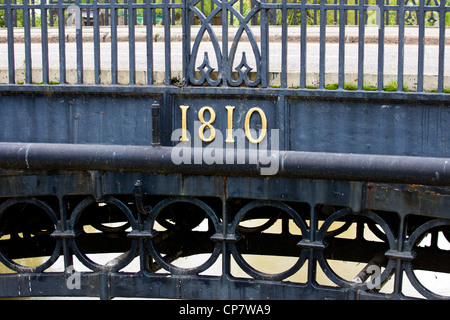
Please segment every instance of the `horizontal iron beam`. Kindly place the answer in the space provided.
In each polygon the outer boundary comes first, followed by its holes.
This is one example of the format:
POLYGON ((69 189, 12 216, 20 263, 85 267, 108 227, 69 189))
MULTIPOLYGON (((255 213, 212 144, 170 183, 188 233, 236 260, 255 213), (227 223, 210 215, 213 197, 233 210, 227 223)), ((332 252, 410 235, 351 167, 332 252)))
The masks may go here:
POLYGON ((213 175, 278 177, 354 181, 360 181, 450 186, 450 158, 372 155, 287 151, 269 151, 269 155, 250 150, 234 150, 234 155, 230 157, 229 149, 218 149, 211 155, 211 150, 198 148, 185 149, 182 155, 180 147, 142 146, 59 144, 33 143, 0 143, 0 169, 65 170, 76 171, 83 170, 168 173, 203 175, 213 175), (184 158, 180 164, 180 154, 184 158))

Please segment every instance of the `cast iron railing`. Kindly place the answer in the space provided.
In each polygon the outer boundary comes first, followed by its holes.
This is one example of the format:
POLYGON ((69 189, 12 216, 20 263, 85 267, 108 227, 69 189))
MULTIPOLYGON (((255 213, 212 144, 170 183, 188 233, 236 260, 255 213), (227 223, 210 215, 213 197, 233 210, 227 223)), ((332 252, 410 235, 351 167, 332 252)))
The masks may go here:
POLYGON ((99 296, 105 299, 118 296, 205 299, 407 299, 414 297, 448 300, 449 292, 429 285, 421 276, 423 271, 448 279, 449 267, 450 218, 448 125, 449 121, 446 68, 446 22, 450 9, 446 2, 431 1, 388 3, 253 1, 248 13, 241 10, 240 1, 213 0, 215 7, 208 12, 203 1, 126 2, 40 1, 25 0, 19 4, 10 0, 0 5, 0 13, 6 17, 4 56, 8 58, 4 84, 0 86, 1 109, 0 178, 0 261, 2 265, 0 296, 99 296), (346 86, 347 19, 337 19, 338 77, 335 90, 326 90, 327 11, 340 17, 352 13, 357 20, 357 80, 354 92, 346 86), (240 127, 246 150, 231 148, 233 157, 216 148, 212 164, 204 161, 205 153, 213 149, 195 125, 197 117, 211 132, 240 127), (416 92, 403 92, 407 25, 410 17, 417 18, 417 45, 416 92), (371 93, 365 85, 366 35, 369 31, 363 22, 369 10, 379 16, 374 27, 377 40, 377 80, 371 93), (385 39, 391 13, 400 18, 395 28, 397 60, 395 92, 385 92, 385 39), (271 150, 268 159, 278 169, 270 175, 260 176, 267 163, 258 160, 251 151, 261 151, 259 142, 251 137, 250 128, 279 132, 278 149, 271 150), (437 31, 436 93, 426 92, 424 85, 427 30, 437 31), (309 63, 307 55, 309 27, 318 30, 319 67, 316 90, 310 90, 306 80, 309 63), (288 82, 289 30, 297 30, 300 60, 295 89, 288 82), (181 163, 174 160, 180 137, 170 138, 178 128, 192 132, 191 140, 204 140, 181 163), (280 39, 280 86, 271 85, 273 44, 269 36, 279 30, 280 39), (140 13, 149 22, 161 12, 163 25, 146 23, 141 27, 129 22, 124 28, 117 22, 124 11, 124 22, 135 21, 140 13), (145 63, 137 66, 137 40, 140 31, 144 33, 145 63), (120 79, 121 43, 126 45, 126 80, 120 79), (265 263, 287 261, 291 264, 283 269, 265 270, 265 263), (298 26, 288 25, 289 13, 297 11, 298 26), (334 263, 353 266, 351 278, 334 263), (54 21, 32 28, 38 10, 43 21, 54 21), (310 25, 308 13, 318 16, 319 27, 310 25), (435 18, 438 26, 428 30, 424 20, 435 18), (282 18, 280 27, 270 25, 275 13, 282 18), (215 24, 217 15, 225 22, 232 18, 236 25, 215 24), (71 12, 75 18, 70 27, 62 23, 71 12), (163 81, 157 80, 158 65, 163 65, 163 81), (156 60, 156 46, 161 46, 164 57, 156 60), (84 80, 89 70, 94 74, 92 82, 84 80), (242 53, 236 48, 245 42, 249 46, 242 53), (144 82, 136 81, 139 72, 144 71, 144 82), (93 61, 92 71, 87 66, 88 55, 93 61), (74 83, 68 80, 70 72, 76 73, 74 83), (173 68, 175 60, 180 66, 178 75, 173 68), (18 56, 23 47, 23 69, 18 56), (167 22, 179 19, 180 27, 167 22), (258 264, 252 260, 256 255, 262 259, 258 264), (55 79, 51 65, 57 65, 55 79))
POLYGON ((0 11, 4 15, 7 29, 8 83, 66 83, 68 70, 76 69, 76 79, 70 81, 79 84, 85 83, 86 59, 83 48, 83 43, 89 31, 93 45, 93 84, 103 83, 135 85, 137 71, 144 74, 138 82, 145 85, 160 84, 155 75, 155 65, 163 62, 154 60, 154 46, 161 34, 155 34, 153 23, 139 28, 133 23, 126 26, 128 74, 119 78, 118 30, 123 31, 118 25, 119 12, 127 9, 127 16, 134 21, 139 13, 150 21, 156 12, 160 12, 165 21, 170 21, 172 14, 176 13, 181 26, 172 26, 167 22, 158 30, 164 34, 164 83, 180 85, 202 85, 206 82, 211 86, 236 86, 269 87, 271 77, 269 36, 273 32, 270 27, 271 11, 281 15, 281 65, 278 71, 281 88, 292 87, 291 80, 288 84, 288 72, 298 72, 297 87, 303 89, 311 86, 307 81, 308 66, 307 51, 308 44, 307 33, 309 23, 308 12, 312 10, 319 15, 319 46, 320 54, 317 87, 322 89, 331 83, 326 83, 327 35, 327 13, 333 12, 342 17, 352 12, 357 21, 363 21, 369 11, 373 18, 371 23, 380 26, 375 35, 377 42, 377 69, 375 81, 366 86, 365 57, 366 25, 362 23, 357 24, 357 34, 358 52, 356 80, 346 78, 346 63, 347 19, 338 19, 333 22, 339 30, 337 41, 339 45, 337 89, 347 89, 350 81, 357 90, 367 89, 381 91, 392 81, 391 90, 403 91, 405 86, 405 71, 415 74, 413 86, 417 92, 424 92, 425 62, 426 21, 432 19, 438 26, 432 28, 438 46, 436 83, 432 89, 438 93, 447 92, 449 86, 445 71, 446 37, 450 7, 445 1, 433 2, 424 0, 419 3, 404 1, 394 4, 382 2, 371 4, 363 2, 352 4, 348 2, 320 3, 277 1, 252 1, 251 11, 243 12, 236 1, 227 2, 215 1, 214 9, 204 14, 203 2, 195 1, 173 2, 169 1, 137 3, 133 0, 125 3, 115 1, 110 3, 77 1, 72 4, 64 1, 54 2, 42 1, 38 3, 25 0, 22 5, 9 1, 0 5, 0 11), (394 81, 385 80, 385 40, 388 21, 387 14, 395 12, 398 22, 394 36, 397 40, 397 64, 394 81), (299 70, 294 70, 288 66, 288 40, 289 36, 288 15, 293 9, 300 13, 299 25, 300 61, 299 70), (404 64, 406 27, 412 13, 416 14, 417 32, 414 36, 418 45, 416 71, 411 72, 410 67, 404 64), (75 32, 76 47, 69 47, 75 54, 76 66, 68 68, 67 40, 74 27, 65 27, 67 11, 78 17, 75 32), (52 57, 48 50, 49 31, 57 28, 59 65, 55 68, 60 74, 50 76, 49 61, 52 57), (39 81, 33 77, 32 42, 40 42, 42 54, 40 58, 42 74, 39 81), (145 32, 145 41, 146 58, 136 67, 136 29, 145 32), (39 10, 42 21, 57 19, 64 22, 55 24, 51 27, 45 23, 41 23, 40 32, 32 28, 33 12, 39 10), (17 43, 24 41, 23 80, 19 80, 16 57, 17 43), (172 58, 174 44, 171 38, 176 31, 181 39, 181 60, 172 58), (252 48, 237 58, 236 51, 239 44, 244 42, 247 38, 252 48), (101 19, 105 10, 110 11, 109 26, 106 32, 101 32, 101 19), (227 22, 231 17, 238 22, 235 27, 225 24, 213 28, 216 16, 227 22), (208 52, 200 51, 200 46, 204 41, 213 45, 213 50, 208 52), (19 11, 22 15, 23 26, 14 29, 19 11), (106 70, 101 61, 105 56, 105 49, 110 63, 106 70), (87 12, 92 19, 92 26, 84 26, 87 12), (107 48, 101 45, 105 38, 110 39, 111 46, 107 48), (173 74, 173 64, 178 65, 179 73, 173 74), (199 24, 198 28, 192 25, 192 16, 199 24), (255 18, 260 25, 252 25, 255 18))
MULTIPOLYGON (((139 9, 134 18, 134 24, 139 25, 146 25, 148 20, 155 25, 158 23, 164 23, 162 16, 162 10, 154 10, 149 20, 147 15, 144 14, 145 9, 139 9)), ((256 5, 256 1, 246 0, 238 0, 235 8, 244 16, 256 5)), ((196 6, 203 14, 207 15, 213 11, 217 5, 213 0, 200 0, 196 6)), ((385 25, 398 25, 400 20, 395 10, 391 10, 387 7, 385 11, 385 25)), ((287 21, 289 25, 297 25, 301 22, 300 10, 294 7, 288 10, 288 19, 287 21)), ((320 9, 315 8, 307 9, 308 20, 308 24, 313 25, 318 25, 320 18, 320 9)), ((327 15, 326 23, 332 25, 338 25, 340 18, 338 9, 330 9, 327 15)), ((417 10, 410 9, 405 11, 407 15, 406 20, 407 25, 418 25, 418 17, 417 10)), ((43 23, 39 13, 39 9, 32 8, 30 16, 32 27, 38 27, 43 23)), ((269 23, 272 25, 281 25, 281 16, 279 10, 271 9, 269 13, 269 23)), ((427 25, 435 25, 439 22, 436 16, 437 12, 430 8, 426 13, 426 17, 427 25)), ((93 25, 93 14, 92 9, 88 8, 83 11, 83 21, 84 25, 89 26, 93 25)), ((58 18, 57 9, 50 9, 47 20, 48 25, 52 27, 58 24, 58 18)), ((102 9, 100 25, 110 25, 111 17, 111 12, 107 7, 102 9)), ((346 17, 346 25, 358 25, 359 14, 355 11, 346 17)), ((181 23, 181 16, 180 11, 173 10, 170 16, 170 23, 174 25, 181 23)), ((128 7, 123 7, 118 14, 122 18, 121 24, 128 25, 129 21, 128 16, 128 7)), ((23 24, 23 19, 21 14, 17 12, 13 14, 13 22, 14 28, 23 24)), ((426 0, 425 6, 440 6, 440 0, 426 0)), ((413 0, 406 0, 404 5, 415 6, 419 6, 419 1, 413 0)), ((232 13, 227 21, 232 25, 238 22, 232 13)), ((386 0, 385 3, 386 6, 395 6, 400 4, 394 1, 386 0)), ((377 5, 377 2, 373 0, 369 1, 365 0, 365 5, 377 5)), ((306 4, 319 4, 320 2, 316 0, 307 0, 306 4)), ((75 4, 77 0, 62 0, 66 4, 75 4)), ((94 0, 81 0, 80 4, 91 4, 94 0)), ((258 20, 255 16, 250 22, 254 25, 259 24, 258 20)), ((40 4, 40 0, 30 0, 30 5, 40 4)), ((59 0, 47 0, 48 4, 58 4, 59 0)), ((336 5, 339 4, 339 0, 327 1, 327 3, 336 5)), ((103 4, 108 4, 110 0, 99 0, 98 3, 103 4)), ((23 2, 19 0, 11 0, 13 4, 22 4, 23 2)), ((164 0, 152 0, 153 4, 162 3, 164 0)), ((287 3, 296 4, 302 1, 291 0, 287 3)), ((282 3, 282 0, 273 0, 269 3, 282 3)), ((171 0, 171 3, 181 3, 181 0, 171 0)), ((191 24, 198 22, 191 16, 191 24)), ((220 19, 218 19, 212 22, 220 25, 220 19)), ((146 2, 145 0, 135 1, 137 4, 146 2)), ((124 4, 129 0, 117 1, 124 4)), ((366 24, 369 17, 366 14, 365 18, 366 24)), ((449 25, 448 18, 445 24, 449 25)), ((66 20, 70 14, 68 12, 66 20)), ((355 0, 353 4, 357 4, 355 0)))

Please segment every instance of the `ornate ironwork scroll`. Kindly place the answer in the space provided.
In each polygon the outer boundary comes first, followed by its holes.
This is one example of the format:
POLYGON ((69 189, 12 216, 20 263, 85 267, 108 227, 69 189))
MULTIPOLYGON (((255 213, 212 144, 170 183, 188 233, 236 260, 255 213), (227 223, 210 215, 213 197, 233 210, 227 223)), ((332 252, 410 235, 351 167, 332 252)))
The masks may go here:
POLYGON ((201 21, 201 26, 198 32, 193 45, 190 57, 189 70, 189 79, 192 84, 197 85, 202 85, 206 82, 211 86, 218 86, 222 84, 233 86, 239 86, 243 83, 253 88, 261 83, 261 58, 260 49, 257 43, 254 35, 249 25, 250 21, 256 16, 260 9, 260 2, 252 0, 253 6, 251 10, 245 17, 233 6, 238 0, 225 1, 217 0, 212 1, 218 6, 206 16, 196 6, 200 0, 191 1, 189 8, 201 21), (222 47, 219 42, 219 38, 211 25, 212 20, 219 15, 223 19, 227 19, 230 13, 240 22, 228 53, 228 26, 226 23, 222 25, 222 47), (217 70, 213 67, 208 52, 204 52, 203 60, 200 64, 196 64, 200 50, 200 45, 207 31, 209 37, 208 42, 212 43, 217 70), (252 53, 243 52, 240 63, 233 69, 234 62, 236 58, 237 49, 240 39, 245 31, 252 48, 252 53), (255 69, 250 66, 247 59, 247 54, 253 54, 256 62, 255 69), (252 81, 250 74, 251 70, 255 70, 256 75, 252 81), (196 73, 197 69, 200 73, 200 79, 196 73))

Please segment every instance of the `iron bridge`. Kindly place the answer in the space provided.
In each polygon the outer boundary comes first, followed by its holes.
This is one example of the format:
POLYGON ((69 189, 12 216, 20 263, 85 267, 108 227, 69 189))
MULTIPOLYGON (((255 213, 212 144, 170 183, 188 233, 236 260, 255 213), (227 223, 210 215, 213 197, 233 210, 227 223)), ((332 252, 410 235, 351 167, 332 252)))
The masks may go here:
POLYGON ((450 8, 447 1, 321 1, 251 0, 73 1, 26 0, 1 2, 0 11, 7 34, 2 53, 8 62, 0 91, 0 297, 64 296, 177 298, 190 299, 449 299, 450 267, 450 103, 444 63, 450 8), (404 64, 405 35, 412 22, 417 23, 417 67, 413 90, 404 90, 410 66, 404 64), (438 30, 435 90, 426 90, 425 43, 427 28, 438 30), (386 31, 394 22, 397 40, 396 89, 387 91, 386 31), (338 70, 335 88, 331 90, 326 66, 328 57, 327 28, 338 29, 338 70), (319 29, 319 69, 311 85, 307 30, 313 27, 319 29), (299 30, 300 70, 292 70, 288 64, 289 30, 299 30), (376 81, 366 88, 365 53, 377 48, 376 81), (357 29, 357 62, 346 59, 347 33, 350 28, 357 29), (281 34, 280 70, 273 70, 273 33, 281 34), (367 21, 376 13, 376 46, 366 44, 367 21), (138 62, 137 33, 146 33, 144 63, 138 62), (357 64, 356 86, 350 90, 345 69, 351 64, 357 64), (162 47, 164 59, 156 59, 156 46, 162 47), (429 278, 438 278, 443 287, 430 284, 429 278), (126 48, 126 71, 120 66, 126 48), (327 12, 335 18, 328 26, 327 12), (125 29, 126 40, 118 38, 125 29), (246 42, 246 52, 238 51, 246 42))

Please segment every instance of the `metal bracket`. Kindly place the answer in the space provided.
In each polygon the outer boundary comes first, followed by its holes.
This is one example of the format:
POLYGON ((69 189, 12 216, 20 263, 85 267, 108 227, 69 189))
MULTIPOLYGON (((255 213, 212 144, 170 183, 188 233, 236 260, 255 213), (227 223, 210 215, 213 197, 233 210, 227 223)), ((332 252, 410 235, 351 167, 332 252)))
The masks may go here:
POLYGON ((142 214, 147 215, 151 212, 152 208, 151 206, 144 206, 143 200, 142 183, 139 179, 135 183, 134 193, 135 197, 136 206, 138 211, 142 214))

